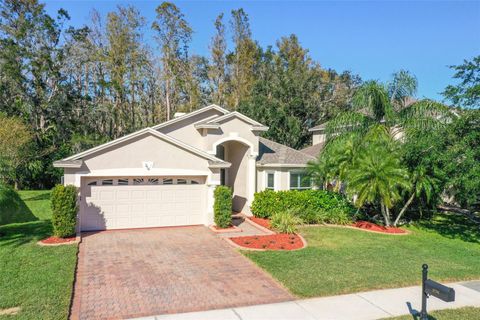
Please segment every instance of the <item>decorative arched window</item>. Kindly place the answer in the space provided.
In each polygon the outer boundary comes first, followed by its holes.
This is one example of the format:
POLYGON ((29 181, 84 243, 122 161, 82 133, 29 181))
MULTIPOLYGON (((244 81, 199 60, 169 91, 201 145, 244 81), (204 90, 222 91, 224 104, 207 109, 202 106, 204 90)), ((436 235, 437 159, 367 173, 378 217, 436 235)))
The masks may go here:
POLYGON ((121 185, 129 185, 129 179, 125 179, 127 178, 123 179, 118 179, 118 183, 116 184, 121 185))
POLYGON ((112 186, 116 185, 120 186, 137 185, 190 185, 197 185, 201 183, 199 179, 175 178, 168 178, 150 177, 142 178, 131 178, 105 179, 92 181, 87 183, 88 186, 112 186))
POLYGON ((159 183, 159 179, 157 178, 150 178, 149 177, 148 182, 147 184, 152 185, 158 185, 159 183))
POLYGON ((142 178, 134 178, 133 180, 133 184, 136 185, 140 185, 144 184, 145 180, 142 178))
POLYGON ((169 178, 164 178, 162 182, 163 182, 164 185, 168 185, 173 184, 173 179, 169 178))

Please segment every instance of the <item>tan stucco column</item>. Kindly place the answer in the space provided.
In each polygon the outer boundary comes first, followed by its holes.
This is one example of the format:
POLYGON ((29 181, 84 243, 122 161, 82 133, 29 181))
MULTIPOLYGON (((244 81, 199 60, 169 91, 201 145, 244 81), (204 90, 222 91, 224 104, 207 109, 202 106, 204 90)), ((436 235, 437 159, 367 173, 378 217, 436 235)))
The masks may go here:
POLYGON ((250 207, 252 203, 254 198, 254 194, 256 191, 256 162, 257 154, 252 153, 248 155, 248 177, 247 196, 248 194, 247 201, 247 205, 246 209, 244 213, 251 215, 250 207))
POLYGON ((220 169, 216 168, 212 168, 206 182, 207 188, 207 208, 204 223, 207 227, 214 224, 214 191, 217 186, 221 184, 220 179, 220 169))

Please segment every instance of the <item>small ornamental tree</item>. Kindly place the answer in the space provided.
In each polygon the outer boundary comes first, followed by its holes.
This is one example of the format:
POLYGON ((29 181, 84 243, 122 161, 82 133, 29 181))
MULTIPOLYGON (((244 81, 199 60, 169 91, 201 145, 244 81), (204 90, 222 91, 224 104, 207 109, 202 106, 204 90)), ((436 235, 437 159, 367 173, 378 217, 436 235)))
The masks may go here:
POLYGON ((58 185, 53 188, 51 197, 52 217, 52 221, 54 236, 62 238, 75 235, 76 231, 76 224, 78 207, 77 204, 77 188, 72 185, 62 186, 64 185, 58 185))
POLYGON ((214 222, 218 228, 228 228, 232 223, 232 192, 230 188, 226 186, 217 186, 214 192, 214 222))

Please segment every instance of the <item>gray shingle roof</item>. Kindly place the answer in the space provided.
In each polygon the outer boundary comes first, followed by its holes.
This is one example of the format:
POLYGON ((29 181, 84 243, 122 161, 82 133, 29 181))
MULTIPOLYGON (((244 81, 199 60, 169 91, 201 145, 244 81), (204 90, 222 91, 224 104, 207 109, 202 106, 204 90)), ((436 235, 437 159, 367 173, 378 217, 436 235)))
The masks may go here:
POLYGON ((321 150, 323 150, 325 143, 319 143, 305 148, 299 151, 301 152, 311 156, 316 157, 318 156, 321 150))
POLYGON ((259 139, 259 155, 257 159, 257 163, 264 165, 265 164, 275 164, 304 165, 311 161, 316 159, 312 156, 289 147, 261 137, 259 139))

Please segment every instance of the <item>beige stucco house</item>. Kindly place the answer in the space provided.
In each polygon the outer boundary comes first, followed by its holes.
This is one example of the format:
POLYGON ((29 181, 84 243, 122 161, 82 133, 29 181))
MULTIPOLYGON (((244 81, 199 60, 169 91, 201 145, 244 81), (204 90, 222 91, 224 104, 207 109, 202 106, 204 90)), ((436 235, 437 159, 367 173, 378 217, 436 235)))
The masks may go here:
POLYGON ((155 126, 144 129, 56 162, 53 166, 64 169, 64 184, 73 184, 79 188, 80 196, 78 224, 80 231, 95 230, 189 225, 213 225, 213 191, 217 185, 229 185, 233 191, 233 210, 249 215, 254 193, 268 188, 275 190, 300 189, 311 188, 303 177, 307 162, 314 159, 314 155, 296 150, 258 136, 269 128, 238 112, 230 112, 216 105, 211 105, 155 126))

